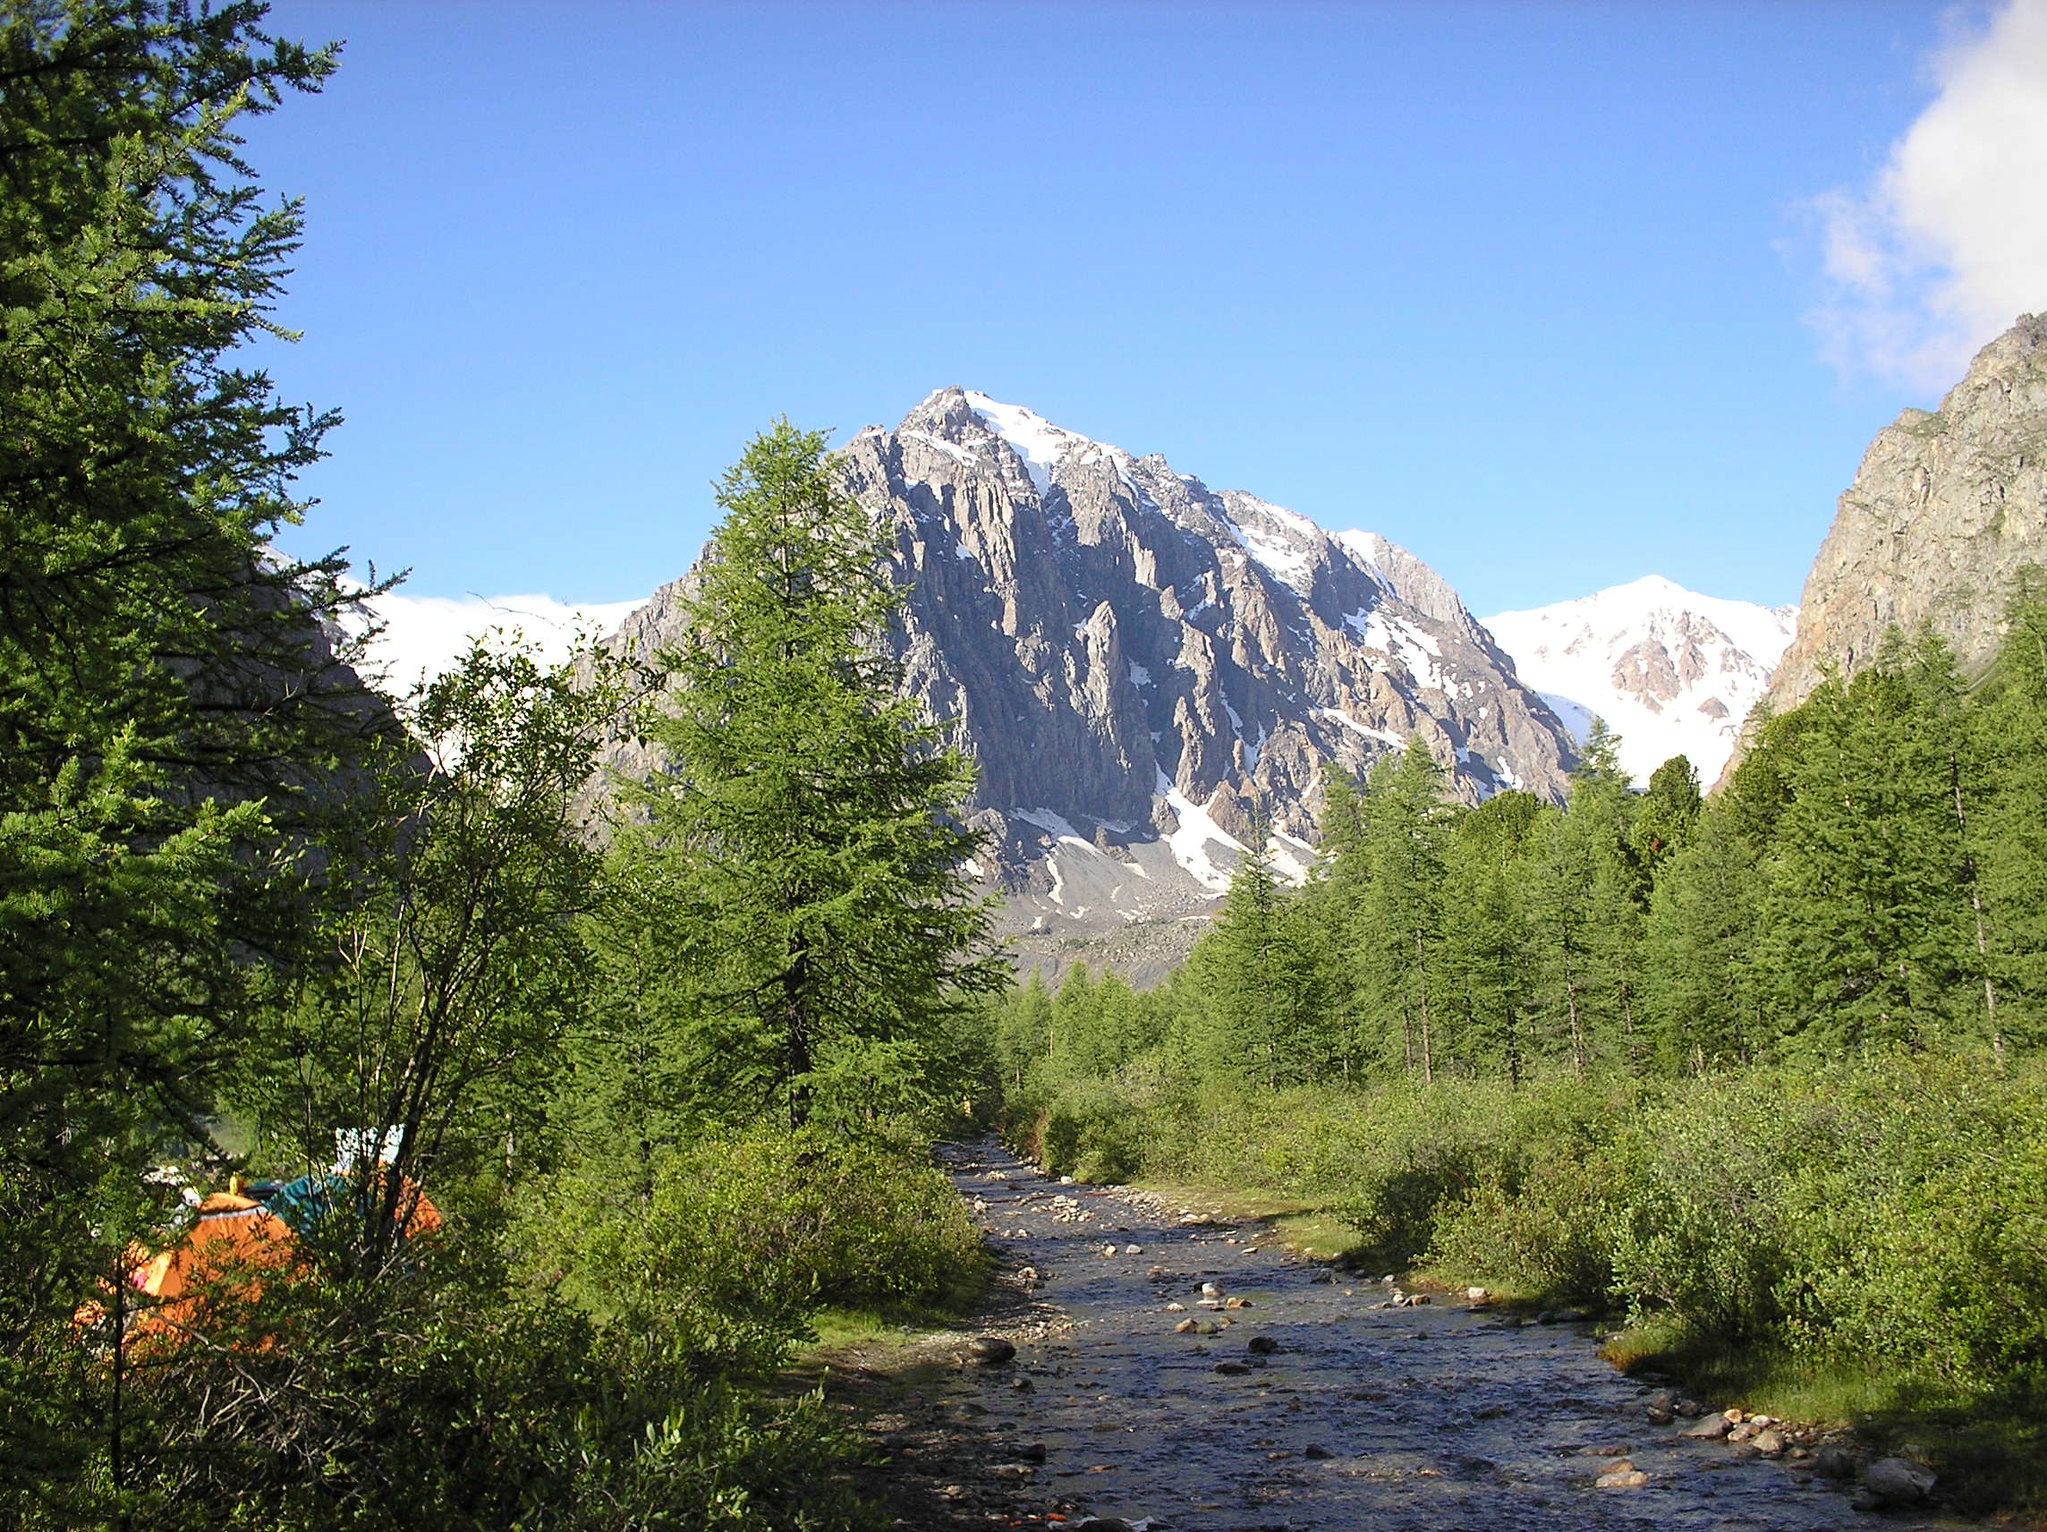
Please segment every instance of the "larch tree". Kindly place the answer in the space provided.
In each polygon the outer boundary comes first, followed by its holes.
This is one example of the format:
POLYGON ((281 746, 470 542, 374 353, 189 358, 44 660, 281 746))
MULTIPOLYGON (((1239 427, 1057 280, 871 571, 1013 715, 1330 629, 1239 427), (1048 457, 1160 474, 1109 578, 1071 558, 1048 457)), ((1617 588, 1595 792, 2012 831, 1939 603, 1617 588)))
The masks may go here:
POLYGON ((755 439, 717 488, 724 518, 713 535, 687 601, 691 643, 654 657, 670 684, 643 724, 668 765, 632 795, 646 822, 624 832, 630 856, 660 861, 675 902, 670 974, 721 1110, 733 1116, 777 1112, 796 1128, 819 1116, 844 1129, 922 1108, 957 1084, 932 1078, 962 1008, 1007 983, 1007 969, 990 950, 990 909, 972 895, 964 865, 980 839, 962 823, 974 765, 918 703, 899 694, 900 668, 887 649, 888 630, 903 597, 889 577, 884 529, 834 483, 822 436, 782 423, 755 439))

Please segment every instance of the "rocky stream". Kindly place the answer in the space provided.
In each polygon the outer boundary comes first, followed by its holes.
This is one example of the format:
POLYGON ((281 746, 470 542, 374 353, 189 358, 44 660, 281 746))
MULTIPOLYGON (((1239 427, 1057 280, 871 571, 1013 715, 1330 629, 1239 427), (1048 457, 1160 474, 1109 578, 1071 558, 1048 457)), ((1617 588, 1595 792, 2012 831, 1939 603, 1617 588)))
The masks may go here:
POLYGON ((1839 1452, 1750 1420, 1744 1430, 1657 1385, 1622 1376, 1597 1356, 1593 1326, 1572 1315, 1513 1318, 1463 1294, 1402 1294, 1396 1285, 1298 1258, 1257 1225, 1231 1225, 1130 1190, 1051 1181, 989 1141, 950 1149, 947 1169, 976 1212, 1005 1268, 981 1330, 923 1341, 892 1359, 847 1357, 847 1370, 870 1380, 860 1404, 886 1463, 874 1471, 900 1526, 1049 1526, 1190 1531, 1516 1532, 1577 1527, 1749 1532, 1960 1525, 1931 1518, 1908 1481, 1886 1507, 1839 1452))

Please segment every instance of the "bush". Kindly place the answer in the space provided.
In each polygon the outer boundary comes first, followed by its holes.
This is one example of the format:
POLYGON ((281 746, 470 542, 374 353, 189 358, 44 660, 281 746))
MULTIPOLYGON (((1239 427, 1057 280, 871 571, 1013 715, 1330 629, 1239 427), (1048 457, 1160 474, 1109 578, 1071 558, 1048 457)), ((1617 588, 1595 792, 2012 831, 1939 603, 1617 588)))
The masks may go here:
POLYGON ((904 1145, 835 1139, 821 1134, 756 1131, 708 1138, 670 1155, 657 1169, 650 1199, 618 1201, 583 1183, 564 1188, 541 1242, 564 1252, 569 1290, 594 1314, 682 1332, 719 1356, 723 1365, 742 1371, 776 1365, 819 1305, 906 1310, 946 1305, 978 1290, 985 1264, 978 1229, 944 1175, 922 1153, 904 1145))

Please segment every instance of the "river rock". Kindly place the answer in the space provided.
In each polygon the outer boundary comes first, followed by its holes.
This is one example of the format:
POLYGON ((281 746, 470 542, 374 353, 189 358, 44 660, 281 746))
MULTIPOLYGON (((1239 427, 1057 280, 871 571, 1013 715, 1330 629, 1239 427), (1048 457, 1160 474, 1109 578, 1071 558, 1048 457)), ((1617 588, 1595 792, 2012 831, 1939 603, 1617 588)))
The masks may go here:
POLYGON ((1165 1306, 1165 1311, 1177 1313, 1185 1312, 1185 1305, 1175 1301, 1170 1301, 1165 1306))
POLYGON ((1237 1296, 1232 1296, 1224 1300, 1223 1305, 1224 1309, 1232 1311, 1243 1309, 1251 1306, 1250 1300, 1237 1296))
POLYGON ((1328 1460, 1334 1458, 1334 1453, 1329 1449, 1318 1444, 1311 1444, 1304 1449, 1303 1454, 1304 1458, 1312 1460, 1328 1460))
POLYGON ((967 1350, 975 1360, 985 1365, 995 1365, 1008 1362, 1016 1356, 1016 1348, 1013 1343, 999 1336, 977 1336, 968 1342, 967 1350))
POLYGON ((1937 1478, 1930 1470, 1899 1457, 1885 1457, 1871 1464, 1864 1474, 1864 1486, 1872 1497, 1882 1506, 1906 1506, 1921 1503, 1932 1490, 1937 1478))
POLYGON ((1829 1479, 1844 1480, 1852 1478, 1857 1470, 1857 1458, 1854 1452, 1838 1443, 1824 1443, 1814 1456, 1814 1468, 1817 1473, 1829 1479))
POLYGON ((1623 1471, 1617 1468, 1599 1476, 1595 1481, 1596 1486, 1603 1489, 1631 1489, 1643 1487, 1648 1481, 1648 1476, 1642 1471, 1630 1468, 1623 1471))
POLYGON ((1047 1448, 1042 1444, 1034 1443, 1023 1446, 1019 1449, 1017 1456, 1020 1461, 1035 1464, 1043 1464, 1047 1458, 1047 1448))
POLYGON ((1782 1435, 1773 1429, 1765 1428, 1753 1438, 1752 1444, 1758 1453, 1764 1456, 1774 1457, 1780 1455, 1785 1451, 1787 1444, 1782 1435))
POLYGON ((1247 1350, 1254 1354, 1269 1355, 1278 1351, 1279 1347, 1278 1342, 1270 1336, 1257 1335, 1251 1337, 1247 1343, 1247 1350))
POLYGON ((1175 1334, 1199 1333, 1200 1327, 1199 1322, 1191 1317, 1180 1321, 1174 1326, 1175 1334))
POLYGON ((1702 1417, 1679 1433, 1683 1437, 1692 1439, 1715 1440, 1725 1437, 1731 1429, 1731 1423, 1722 1415, 1714 1414, 1702 1417))
POLYGON ((1335 1277, 1334 1273, 1331 1269, 1324 1267, 1316 1270, 1310 1277, 1311 1284, 1333 1284, 1335 1277))
POLYGON ((1213 1371, 1219 1374, 1231 1376, 1238 1376, 1248 1374, 1251 1370, 1247 1364, 1231 1361, 1223 1361, 1214 1364, 1213 1371))
POLYGON ((1221 1290, 1213 1281, 1204 1281, 1200 1286, 1200 1294, 1206 1298, 1216 1299, 1221 1297, 1221 1290))

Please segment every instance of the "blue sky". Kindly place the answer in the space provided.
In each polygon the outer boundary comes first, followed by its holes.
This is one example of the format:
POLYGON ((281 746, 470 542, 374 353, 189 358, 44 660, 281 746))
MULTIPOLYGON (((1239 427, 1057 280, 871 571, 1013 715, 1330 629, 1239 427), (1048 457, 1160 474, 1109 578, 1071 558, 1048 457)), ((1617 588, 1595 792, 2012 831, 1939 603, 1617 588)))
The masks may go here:
POLYGON ((305 485, 324 500, 290 545, 413 569, 413 595, 543 591, 562 601, 623 601, 681 573, 712 524, 709 483, 776 414, 847 435, 954 381, 1030 406, 1057 423, 1342 526, 1376 529, 1435 564, 1479 612, 1540 605, 1655 572, 1712 595, 1791 602, 1870 436, 1905 404, 1932 405, 1968 334, 1906 359, 1869 341, 1872 323, 1925 314, 1966 257, 1921 239, 1897 188, 1900 147, 1999 16, 1925 3, 1355 4, 754 3, 402 4, 292 0, 272 12, 278 31, 348 44, 335 82, 253 127, 250 153, 269 186, 307 199, 308 239, 280 317, 306 338, 263 355, 286 396, 340 407, 348 420, 305 485), (1852 258, 1885 240, 1895 269, 1873 276, 1852 258))

